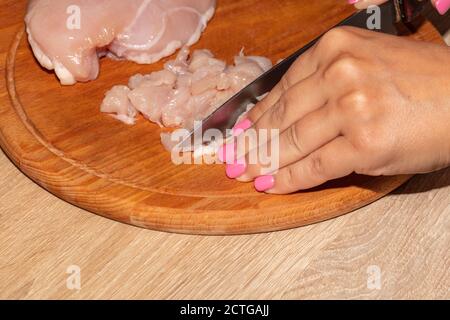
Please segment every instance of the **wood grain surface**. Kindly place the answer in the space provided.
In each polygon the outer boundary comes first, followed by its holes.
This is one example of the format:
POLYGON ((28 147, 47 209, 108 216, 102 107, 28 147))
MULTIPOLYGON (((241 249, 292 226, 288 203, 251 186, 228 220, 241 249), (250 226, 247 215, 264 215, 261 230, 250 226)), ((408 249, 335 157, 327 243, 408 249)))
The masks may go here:
POLYGON ((0 299, 130 299, 330 299, 334 298, 373 299, 450 299, 450 169, 431 174, 415 177, 395 192, 372 204, 347 215, 321 223, 285 231, 257 235, 205 237, 162 233, 122 224, 94 215, 70 205, 47 192, 32 182, 17 170, 0 151, 0 299), (65 272, 72 266, 79 266, 81 273, 81 290, 69 290, 66 283, 70 275, 65 272), (381 272, 380 289, 368 289, 368 272, 372 266, 378 266, 381 272))
MULTIPOLYGON (((283 298, 287 299, 336 298, 384 299, 401 298, 450 298, 450 169, 415 177, 391 194, 376 202, 347 215, 320 223, 285 231, 258 235, 206 237, 170 234, 146 230, 104 219, 69 204, 50 194, 27 178, 0 151, 0 298, 13 299, 50 298, 54 299, 65 298, 81 299, 92 298, 151 298, 246 299, 283 298), (81 272, 81 290, 71 290, 67 287, 68 271, 72 265, 79 267, 81 272), (369 288, 367 284, 372 266, 381 270, 380 288, 369 288)), ((24 7, 24 1, 2 1, 8 9, 0 11, 0 33, 12 36, 20 29, 19 23, 11 25, 6 22, 12 18, 11 12, 20 12, 24 7)), ((3 66, 11 38, 1 36, 0 41, 0 58, 3 66)), ((428 31, 419 35, 425 39, 432 39, 433 33, 428 31)), ((8 97, 6 91, 0 90, 1 102, 8 97)), ((348 11, 344 6, 337 5, 337 10, 348 11)), ((18 165, 29 165, 28 159, 18 165)), ((0 110, 0 118, 6 114, 0 110)))
MULTIPOLYGON (((226 179, 223 166, 173 165, 169 154, 163 150, 159 140, 160 128, 141 118, 136 126, 127 126, 99 112, 99 106, 106 91, 114 84, 125 83, 132 74, 160 69, 163 62, 148 66, 103 59, 99 80, 69 87, 61 87, 52 72, 44 72, 36 62, 28 45, 21 20, 24 12, 25 0, 13 3, 16 14, 7 16, 2 21, 2 74, 6 74, 6 83, 1 79, 2 96, 0 102, 0 144, 11 159, 22 171, 39 184, 57 196, 79 207, 119 221, 153 229, 173 232, 203 234, 239 234, 272 231, 291 228, 332 218, 351 211, 376 200, 395 189, 409 178, 408 176, 386 177, 351 176, 316 189, 285 196, 258 194, 251 185, 226 179)), ((274 61, 287 56, 352 13, 352 8, 344 4, 336 5, 334 1, 313 2, 288 0, 278 1, 245 0, 241 1, 222 0, 218 2, 217 13, 197 47, 210 49, 221 58, 229 60, 245 46, 247 54, 268 56, 274 61)), ((427 24, 415 37, 432 41, 438 39, 438 34, 427 24)), ((2 0, 4 6, 9 8, 10 1, 2 0)))

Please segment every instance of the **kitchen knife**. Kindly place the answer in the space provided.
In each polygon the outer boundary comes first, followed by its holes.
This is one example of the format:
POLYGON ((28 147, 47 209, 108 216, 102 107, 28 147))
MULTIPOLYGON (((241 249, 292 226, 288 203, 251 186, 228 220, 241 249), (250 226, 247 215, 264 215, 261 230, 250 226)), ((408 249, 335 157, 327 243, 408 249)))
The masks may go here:
MULTIPOLYGON (((225 137, 227 129, 232 129, 241 114, 245 112, 249 104, 258 102, 257 98, 272 90, 286 72, 298 57, 314 45, 321 37, 318 37, 296 52, 276 65, 230 99, 204 120, 203 119, 202 125, 195 128, 181 142, 176 145, 177 150, 190 151, 195 148, 195 144, 202 139, 194 139, 194 137, 203 137, 204 132, 210 129, 219 129, 225 137)), ((350 26, 362 28, 394 35, 399 35, 408 32, 412 24, 419 16, 424 6, 429 1, 421 0, 393 0, 379 6, 380 10, 380 20, 379 29, 373 29, 368 21, 376 14, 374 10, 363 10, 352 15, 335 26, 350 26)))

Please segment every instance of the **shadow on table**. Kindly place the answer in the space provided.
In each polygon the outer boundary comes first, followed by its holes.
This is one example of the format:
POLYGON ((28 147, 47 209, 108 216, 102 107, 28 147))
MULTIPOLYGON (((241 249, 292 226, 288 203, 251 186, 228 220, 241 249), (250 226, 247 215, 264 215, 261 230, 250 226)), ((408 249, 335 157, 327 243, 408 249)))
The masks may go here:
POLYGON ((391 193, 393 194, 414 194, 426 192, 436 189, 444 188, 450 185, 450 167, 436 172, 425 174, 416 175, 410 180, 405 184, 391 193))
MULTIPOLYGON (((436 172, 425 174, 416 175, 407 182, 392 192, 390 194, 410 194, 421 193, 436 189, 444 188, 450 185, 450 167, 436 172)), ((319 192, 330 188, 335 189, 343 188, 351 186, 355 186, 368 189, 375 191, 380 191, 376 183, 373 183, 373 179, 383 179, 383 177, 370 177, 369 180, 367 176, 352 174, 352 175, 339 179, 330 181, 320 186, 300 192, 319 192)))

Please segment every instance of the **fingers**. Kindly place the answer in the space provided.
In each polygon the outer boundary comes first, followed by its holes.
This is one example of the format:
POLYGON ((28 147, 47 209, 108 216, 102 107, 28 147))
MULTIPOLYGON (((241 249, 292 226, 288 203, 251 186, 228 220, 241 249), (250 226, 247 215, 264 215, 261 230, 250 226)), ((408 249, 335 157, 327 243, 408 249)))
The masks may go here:
POLYGON ((248 119, 254 123, 270 108, 278 101, 283 93, 300 81, 307 78, 317 71, 318 68, 317 59, 313 56, 311 48, 297 59, 282 79, 267 96, 252 109, 247 115, 248 119))
MULTIPOLYGON (((317 167, 318 158, 315 154, 324 148, 325 152, 331 147, 326 147, 343 133, 343 115, 338 111, 338 101, 361 80, 360 72, 362 61, 352 52, 347 49, 365 37, 357 29, 341 27, 329 31, 309 50, 293 66, 274 90, 247 115, 244 125, 237 125, 240 133, 246 132, 237 137, 237 131, 233 142, 218 151, 219 158, 226 159, 226 173, 229 178, 244 181, 250 181, 257 177, 255 187, 259 190, 265 191, 271 189, 270 182, 275 183, 279 167, 282 178, 285 172, 292 173, 289 168, 304 162, 307 167, 308 161, 317 167), (282 135, 270 136, 275 129, 282 135), (266 173, 273 174, 275 176, 260 177, 266 173), (267 155, 261 161, 261 153, 267 155), (275 165, 271 162, 276 158, 275 165)), ((354 170, 352 166, 340 170, 336 169, 336 173, 323 174, 320 178, 311 176, 300 185, 301 187, 318 185, 342 172, 354 170)), ((281 193, 291 192, 279 182, 274 192, 281 193)))
POLYGON ((372 33, 367 31, 363 32, 358 28, 346 27, 339 27, 331 30, 322 36, 322 37, 313 47, 308 50, 297 59, 282 79, 267 96, 267 97, 260 102, 248 113, 247 117, 252 123, 256 123, 265 113, 277 103, 283 94, 298 83, 310 77, 315 74, 318 74, 321 69, 326 69, 327 66, 334 61, 336 57, 344 53, 349 47, 353 45, 355 41, 355 37, 362 39, 370 38, 372 33))
MULTIPOLYGON (((236 146, 236 158, 245 160, 245 164, 252 165, 252 171, 249 176, 243 177, 241 181, 247 181, 258 173, 257 169, 259 164, 263 162, 263 155, 259 153, 264 151, 264 160, 266 160, 265 155, 267 149, 276 153, 269 158, 276 157, 280 160, 280 150, 278 150, 278 145, 273 145, 269 142, 274 134, 279 138, 279 134, 287 129, 307 114, 323 106, 326 102, 326 96, 323 91, 323 86, 318 85, 320 73, 317 73, 298 83, 283 93, 277 102, 262 115, 253 125, 251 129, 245 133, 244 137, 241 136, 236 146), (275 134, 273 129, 277 130, 275 134)), ((283 157, 286 157, 287 142, 283 141, 283 157)), ((270 168, 273 168, 273 162, 270 162, 270 168)), ((231 163, 228 168, 232 167, 236 164, 231 163)), ((278 160, 276 164, 278 169, 278 160)))
MULTIPOLYGON (((324 106, 327 101, 327 95, 325 86, 320 86, 320 73, 316 73, 299 82, 287 90, 280 96, 279 100, 270 107, 266 111, 260 118, 253 122, 254 130, 278 128, 282 132, 307 114, 324 106)), ((262 143, 265 141, 259 141, 262 143)))
POLYGON ((312 153, 307 157, 289 166, 282 168, 277 174, 258 177, 255 181, 255 188, 259 191, 274 194, 286 194, 319 186, 327 181, 343 177, 351 174, 354 170, 357 154, 352 145, 343 137, 339 137, 312 153))
MULTIPOLYGON (((248 182, 259 176, 266 174, 268 169, 272 169, 276 165, 275 170, 288 166, 304 158, 311 153, 338 137, 340 133, 343 121, 341 115, 336 114, 335 108, 327 106, 310 113, 281 133, 278 144, 273 143, 273 141, 269 141, 259 153, 260 157, 255 157, 259 160, 267 150, 270 150, 270 157, 273 163, 261 163, 261 161, 254 163, 250 161, 251 158, 247 153, 246 160, 247 165, 246 172, 237 179, 243 182, 248 182)), ((269 158, 267 155, 264 160, 269 158)))

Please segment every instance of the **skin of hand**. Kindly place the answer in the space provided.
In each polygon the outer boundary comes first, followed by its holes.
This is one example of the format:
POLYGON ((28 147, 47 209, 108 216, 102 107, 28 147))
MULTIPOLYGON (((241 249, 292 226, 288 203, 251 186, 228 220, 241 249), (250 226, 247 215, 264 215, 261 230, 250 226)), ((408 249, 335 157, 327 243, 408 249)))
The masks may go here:
MULTIPOLYGON (((346 1, 350 4, 354 4, 357 9, 365 9, 372 5, 379 5, 383 3, 389 1, 387 0, 348 0, 346 1)), ((450 8, 450 0, 431 0, 432 3, 437 10, 441 15, 445 14, 450 8)))
POLYGON ((424 173, 450 166, 450 47, 392 36, 351 27, 339 27, 328 32, 310 49, 297 60, 275 88, 249 112, 246 119, 237 126, 241 129, 254 129, 257 133, 262 129, 280 129, 279 144, 279 169, 271 173, 262 173, 263 164, 255 163, 249 164, 249 150, 270 147, 270 139, 260 140, 250 144, 231 143, 219 150, 219 158, 225 159, 225 151, 236 147, 234 161, 227 161, 227 176, 243 182, 254 181, 256 190, 276 194, 286 194, 320 185, 327 181, 355 173, 373 176, 424 173))

